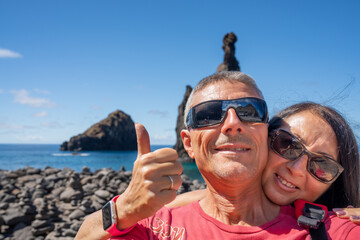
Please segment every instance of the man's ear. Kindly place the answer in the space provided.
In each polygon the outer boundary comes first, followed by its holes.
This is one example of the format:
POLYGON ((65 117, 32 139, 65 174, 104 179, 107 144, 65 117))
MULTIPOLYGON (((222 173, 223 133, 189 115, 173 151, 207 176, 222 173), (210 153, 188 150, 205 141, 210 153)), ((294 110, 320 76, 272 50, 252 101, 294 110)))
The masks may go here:
POLYGON ((181 131, 181 137, 183 142, 184 148, 187 152, 190 158, 194 159, 194 154, 191 141, 190 134, 189 130, 184 129, 184 130, 181 131))

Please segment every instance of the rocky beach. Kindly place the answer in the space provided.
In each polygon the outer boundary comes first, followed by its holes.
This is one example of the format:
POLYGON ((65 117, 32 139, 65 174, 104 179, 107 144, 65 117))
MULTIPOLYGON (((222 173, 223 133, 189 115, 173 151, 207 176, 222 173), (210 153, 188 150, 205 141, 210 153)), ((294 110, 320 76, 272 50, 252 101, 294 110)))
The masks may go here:
MULTIPOLYGON (((85 217, 89 214, 99 209, 114 196, 125 191, 131 179, 132 175, 132 171, 126 171, 124 167, 117 171, 107 168, 100 169, 93 172, 87 167, 83 167, 81 172, 77 172, 69 168, 62 169, 47 167, 43 169, 28 167, 14 171, 4 170, 0 170, 0 240, 4 239, 9 240, 44 240, 42 239, 62 240, 73 239, 85 217)), ((183 183, 178 192, 179 194, 189 191, 205 188, 205 185, 198 180, 191 181, 186 175, 182 175, 183 183)))

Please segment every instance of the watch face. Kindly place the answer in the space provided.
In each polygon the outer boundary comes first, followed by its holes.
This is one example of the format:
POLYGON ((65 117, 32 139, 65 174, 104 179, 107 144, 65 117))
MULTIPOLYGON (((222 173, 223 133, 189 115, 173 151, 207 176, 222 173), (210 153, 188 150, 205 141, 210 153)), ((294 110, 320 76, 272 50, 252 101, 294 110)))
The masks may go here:
POLYGON ((104 230, 106 230, 113 224, 112 219, 112 203, 111 201, 104 205, 102 209, 103 222, 103 226, 104 230))

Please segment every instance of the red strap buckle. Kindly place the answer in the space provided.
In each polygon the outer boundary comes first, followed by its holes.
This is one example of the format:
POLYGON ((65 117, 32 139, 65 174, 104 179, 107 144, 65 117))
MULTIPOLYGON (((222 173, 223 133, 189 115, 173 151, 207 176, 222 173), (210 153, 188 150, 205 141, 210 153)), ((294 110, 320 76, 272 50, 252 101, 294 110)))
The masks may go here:
POLYGON ((306 228, 310 228, 317 229, 324 220, 326 217, 328 212, 327 207, 322 205, 313 203, 303 200, 297 200, 294 202, 295 208, 295 213, 299 225, 306 228))

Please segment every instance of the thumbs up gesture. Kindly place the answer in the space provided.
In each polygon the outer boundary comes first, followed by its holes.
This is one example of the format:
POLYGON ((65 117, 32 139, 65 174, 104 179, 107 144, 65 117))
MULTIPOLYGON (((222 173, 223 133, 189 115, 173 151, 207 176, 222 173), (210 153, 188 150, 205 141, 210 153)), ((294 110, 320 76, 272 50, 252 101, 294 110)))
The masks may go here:
POLYGON ((137 158, 134 164, 131 182, 125 192, 117 199, 116 204, 118 223, 118 229, 124 229, 130 227, 139 221, 155 214, 161 207, 175 199, 176 195, 176 190, 181 186, 182 182, 180 175, 183 170, 181 163, 176 161, 178 157, 177 153, 174 149, 168 148, 159 149, 151 153, 149 136, 147 131, 143 125, 136 123, 135 126, 137 136, 138 154, 137 158))

